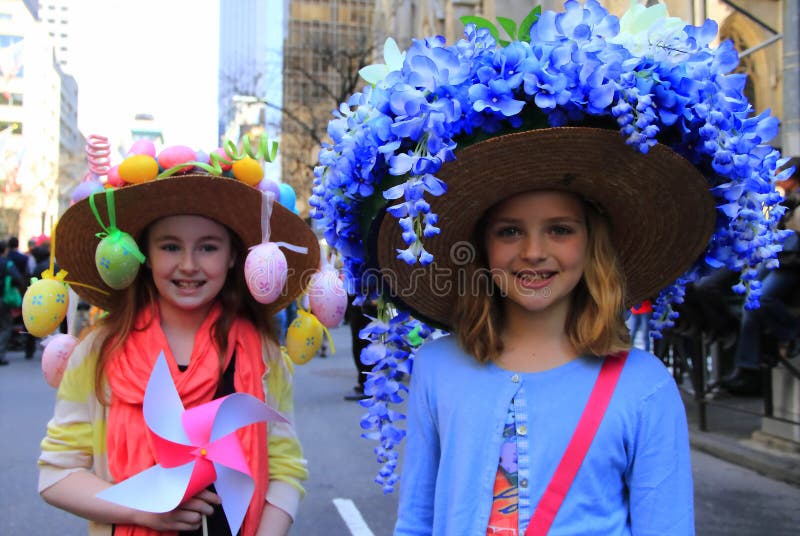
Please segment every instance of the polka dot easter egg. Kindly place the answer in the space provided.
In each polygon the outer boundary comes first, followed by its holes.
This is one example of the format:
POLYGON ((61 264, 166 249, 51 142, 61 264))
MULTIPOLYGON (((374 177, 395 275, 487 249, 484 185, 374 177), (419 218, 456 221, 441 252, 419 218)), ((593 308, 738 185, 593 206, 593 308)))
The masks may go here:
POLYGON ((311 314, 299 308, 297 317, 290 325, 287 332, 286 341, 286 347, 289 355, 293 362, 301 365, 310 361, 320 348, 324 334, 324 329, 321 323, 311 314))
POLYGON ((40 279, 31 284, 23 297, 22 310, 23 321, 28 332, 36 337, 43 337, 53 332, 65 318, 68 304, 68 288, 66 284, 55 279, 40 279))
POLYGON ((136 277, 141 263, 141 254, 136 243, 128 233, 116 231, 103 238, 96 248, 95 261, 99 275, 108 286, 116 290, 124 289, 130 285, 136 277))
POLYGON ((338 326, 343 319, 347 306, 347 294, 344 288, 344 284, 337 271, 333 269, 325 269, 313 275, 309 287, 308 292, 310 308, 314 314, 325 327, 332 328, 338 326))
POLYGON ((44 342, 45 346, 42 355, 42 369, 45 380, 52 387, 57 388, 60 383, 67 365, 68 360, 71 353, 78 341, 76 338, 68 334, 59 334, 50 338, 44 342))
POLYGON ((273 303, 279 297, 285 286, 287 274, 287 262, 283 253, 275 243, 269 242, 252 247, 246 259, 244 268, 246 284, 255 300, 263 304, 273 303))

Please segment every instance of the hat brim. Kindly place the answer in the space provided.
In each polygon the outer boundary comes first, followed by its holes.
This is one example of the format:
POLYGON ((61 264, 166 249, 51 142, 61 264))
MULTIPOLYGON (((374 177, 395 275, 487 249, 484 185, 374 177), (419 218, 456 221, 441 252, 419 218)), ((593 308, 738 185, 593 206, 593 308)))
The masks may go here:
MULTIPOLYGON (((197 174, 171 177, 116 189, 114 195, 117 228, 130 234, 138 243, 145 228, 161 218, 180 214, 204 216, 224 225, 240 238, 246 249, 261 243, 261 214, 262 192, 234 179, 197 174)), ((81 283, 71 286, 82 299, 107 311, 113 311, 123 291, 111 289, 100 277, 95 264, 95 251, 100 241, 95 235, 103 230, 93 214, 87 197, 72 206, 63 215, 57 224, 55 258, 60 268, 67 272, 67 281, 81 283)), ((270 241, 285 242, 308 249, 307 255, 283 249, 289 267, 285 289, 277 300, 268 306, 270 313, 276 313, 288 305, 306 288, 312 275, 319 267, 319 243, 312 230, 303 220, 275 201, 270 220, 270 241)), ((105 195, 96 195, 94 201, 98 212, 108 225, 108 212, 105 195)))
POLYGON ((459 150, 455 161, 446 163, 436 175, 449 185, 446 194, 428 199, 433 213, 438 214, 441 233, 424 241, 424 247, 435 259, 429 266, 409 265, 397 257, 397 251, 408 247, 401 238, 402 231, 395 218, 385 215, 370 249, 390 298, 411 311, 414 316, 449 330, 458 292, 470 291, 453 276, 476 258, 473 239, 479 219, 489 208, 514 195, 533 190, 555 190, 572 192, 598 206, 610 221, 612 240, 620 261, 626 286, 625 304, 629 306, 656 294, 687 270, 705 250, 715 226, 716 208, 706 180, 693 164, 664 145, 657 144, 645 155, 627 145, 618 131, 583 127, 557 127, 520 132, 496 137, 459 150))

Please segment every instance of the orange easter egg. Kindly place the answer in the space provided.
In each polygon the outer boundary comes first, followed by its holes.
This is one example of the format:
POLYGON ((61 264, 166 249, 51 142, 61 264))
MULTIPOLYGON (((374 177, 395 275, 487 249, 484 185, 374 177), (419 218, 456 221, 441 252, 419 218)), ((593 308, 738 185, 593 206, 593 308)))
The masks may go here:
POLYGON ((136 184, 146 182, 155 179, 159 172, 159 167, 157 162, 153 157, 143 154, 136 154, 128 157, 120 163, 117 173, 120 178, 127 183, 132 184, 136 184))
POLYGON ((260 163, 256 160, 250 157, 246 157, 242 159, 235 161, 232 166, 232 172, 235 178, 251 186, 255 186, 260 182, 264 175, 264 171, 260 163))

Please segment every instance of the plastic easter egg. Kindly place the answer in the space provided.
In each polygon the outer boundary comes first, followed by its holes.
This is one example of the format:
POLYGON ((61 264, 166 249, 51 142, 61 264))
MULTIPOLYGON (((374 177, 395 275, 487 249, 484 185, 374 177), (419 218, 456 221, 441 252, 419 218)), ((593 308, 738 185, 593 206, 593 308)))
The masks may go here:
POLYGON ((158 164, 154 158, 148 155, 140 154, 128 156, 119 166, 118 171, 119 177, 127 183, 134 184, 143 183, 155 179, 159 172, 158 164))
POLYGON ((45 379, 50 386, 57 388, 60 383, 67 365, 68 360, 71 353, 78 341, 75 337, 67 334, 59 334, 50 338, 46 341, 42 355, 42 370, 45 379))
POLYGON ((125 185, 125 181, 120 177, 119 172, 119 165, 114 165, 116 166, 111 167, 107 173, 107 177, 106 186, 116 188, 121 187, 125 185))
POLYGON ((68 303, 68 288, 66 284, 55 279, 42 279, 30 284, 23 298, 22 309, 23 321, 27 331, 36 337, 43 337, 53 332, 63 320, 66 315, 68 303))
POLYGON ((275 196, 276 201, 280 198, 280 189, 278 183, 271 179, 264 177, 256 186, 260 191, 265 192, 272 192, 275 196))
POLYGON ((245 158, 235 161, 231 168, 235 178, 251 186, 256 186, 262 179, 264 175, 264 170, 260 163, 256 160, 246 156, 245 158))
POLYGON ((152 140, 144 139, 140 139, 133 143, 127 154, 129 155, 147 155, 151 157, 155 158, 156 154, 156 149, 155 145, 152 140))
POLYGON ((296 194, 293 188, 289 184, 285 183, 279 183, 279 203, 293 212, 297 214, 296 203, 296 194))
POLYGON ((269 242, 251 248, 246 259, 244 268, 246 284, 255 300, 263 304, 273 303, 280 295, 286 282, 287 268, 287 262, 284 254, 275 243, 269 242))
POLYGON ((333 269, 323 269, 312 277, 307 293, 311 310, 323 325, 329 328, 337 327, 343 319, 347 306, 348 298, 342 281, 337 271, 333 269))
POLYGON ((320 348, 324 334, 323 326, 313 315, 299 308, 296 318, 290 325, 287 331, 286 340, 286 346, 288 354, 293 361, 298 364, 304 364, 311 360, 320 348))
POLYGON ((102 279, 109 287, 118 290, 128 287, 135 279, 141 263, 137 258, 135 253, 139 251, 137 244, 129 234, 121 232, 117 232, 102 239, 96 248, 95 261, 98 272, 102 279))
POLYGON ((80 182, 73 192, 71 199, 73 204, 90 196, 92 193, 104 191, 104 185, 99 181, 92 179, 80 182))
MULTIPOLYGON (((162 169, 168 169, 187 162, 196 161, 196 151, 186 146, 176 145, 164 148, 158 156, 158 163, 162 169)), ((183 172, 191 170, 193 166, 185 166, 178 171, 183 172)))
POLYGON ((225 163, 231 161, 230 157, 227 154, 224 148, 217 148, 212 152, 217 155, 222 159, 219 162, 222 170, 225 171, 231 170, 233 164, 229 163, 225 163))

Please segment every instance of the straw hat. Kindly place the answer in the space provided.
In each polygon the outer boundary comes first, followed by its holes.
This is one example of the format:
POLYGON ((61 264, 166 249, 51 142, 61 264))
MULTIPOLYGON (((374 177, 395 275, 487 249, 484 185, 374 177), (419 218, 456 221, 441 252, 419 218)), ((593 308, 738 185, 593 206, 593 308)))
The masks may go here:
POLYGON ((459 151, 456 160, 443 166, 438 175, 448 186, 448 194, 430 199, 432 210, 438 214, 442 225, 441 234, 427 239, 425 247, 436 261, 428 266, 410 265, 397 258, 396 251, 403 248, 402 231, 393 218, 384 218, 371 248, 384 278, 389 295, 413 311, 414 315, 436 325, 448 327, 459 292, 469 292, 470 288, 460 288, 454 273, 476 260, 474 240, 477 222, 488 209, 510 196, 532 190, 555 190, 573 192, 600 208, 611 224, 612 240, 620 259, 627 287, 626 304, 631 305, 653 295, 684 272, 702 254, 714 229, 715 205, 705 179, 692 164, 664 145, 655 145, 646 156, 626 145, 618 132, 580 126, 542 129, 505 135, 481 142, 459 151), (443 285, 444 280, 457 283, 443 285))
MULTIPOLYGON (((152 223, 164 217, 180 214, 204 216, 224 225, 237 235, 248 249, 262 242, 261 219, 262 192, 235 179, 204 174, 187 174, 164 178, 115 189, 114 200, 117 227, 139 242, 143 230, 152 223)), ((123 291, 111 289, 100 277, 95 264, 95 251, 100 241, 95 235, 102 230, 90 207, 88 197, 71 206, 60 219, 57 226, 56 257, 59 267, 68 272, 68 279, 97 289, 76 285, 72 287, 84 300, 105 310, 113 310, 123 291)), ((307 248, 307 254, 284 250, 289 268, 286 286, 276 301, 269 305, 269 310, 274 313, 284 308, 303 291, 319 265, 319 248, 316 236, 305 222, 286 208, 274 202, 270 220, 270 241, 283 242, 307 248)), ((104 217, 109 213, 105 195, 96 195, 94 201, 98 212, 104 217)))

